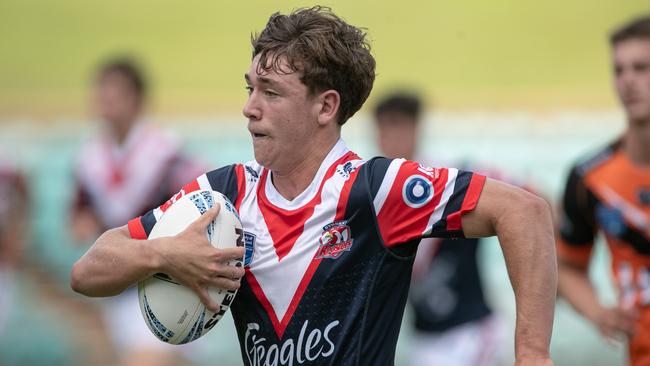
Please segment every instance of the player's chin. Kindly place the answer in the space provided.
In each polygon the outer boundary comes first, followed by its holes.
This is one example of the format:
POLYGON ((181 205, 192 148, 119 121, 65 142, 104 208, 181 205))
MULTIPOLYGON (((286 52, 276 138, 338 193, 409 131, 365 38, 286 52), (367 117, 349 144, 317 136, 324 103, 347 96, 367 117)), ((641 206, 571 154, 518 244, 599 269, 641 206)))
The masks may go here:
POLYGON ((643 105, 639 103, 635 103, 637 104, 627 105, 625 109, 627 113, 628 118, 631 122, 650 123, 650 105, 643 105))
POLYGON ((271 152, 268 146, 262 143, 253 141, 253 147, 255 159, 256 162, 266 168, 269 168, 270 158, 271 152))

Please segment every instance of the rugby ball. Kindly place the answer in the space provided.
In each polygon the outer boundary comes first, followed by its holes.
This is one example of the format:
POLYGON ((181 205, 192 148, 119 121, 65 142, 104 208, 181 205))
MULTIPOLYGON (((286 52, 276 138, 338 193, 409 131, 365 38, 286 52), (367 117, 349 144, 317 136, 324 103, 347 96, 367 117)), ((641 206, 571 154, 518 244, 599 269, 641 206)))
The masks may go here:
MULTIPOLYGON (((236 292, 217 288, 208 288, 209 294, 214 302, 220 305, 220 310, 214 313, 207 309, 196 294, 189 288, 177 282, 168 274, 159 273, 138 283, 138 291, 140 308, 147 326, 158 339, 171 344, 184 344, 197 339, 207 333, 223 316, 234 299, 236 292)), ((176 200, 162 215, 153 228, 148 238, 151 239, 176 235, 182 231, 209 209, 218 203, 221 207, 217 218, 207 226, 206 233, 209 243, 218 248, 225 248, 243 246, 243 232, 239 216, 231 202, 222 194, 215 191, 203 190, 189 193, 176 200)), ((231 265, 242 266, 242 261, 229 261, 231 265)))

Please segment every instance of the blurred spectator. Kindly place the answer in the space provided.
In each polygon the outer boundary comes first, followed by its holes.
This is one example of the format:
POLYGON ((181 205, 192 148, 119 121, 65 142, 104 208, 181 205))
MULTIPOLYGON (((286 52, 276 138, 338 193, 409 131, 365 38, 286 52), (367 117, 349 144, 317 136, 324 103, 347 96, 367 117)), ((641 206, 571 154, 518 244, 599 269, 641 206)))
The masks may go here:
MULTIPOLYGON (((477 261, 478 239, 450 239, 428 238, 421 241, 415 259, 409 301, 414 317, 415 334, 412 340, 410 352, 410 364, 416 366, 438 365, 453 366, 482 366, 495 364, 497 354, 504 349, 500 347, 506 331, 504 322, 491 310, 484 297, 477 261)), ((403 158, 416 161, 431 162, 430 158, 421 155, 418 146, 419 127, 422 104, 420 97, 410 92, 395 92, 382 99, 375 107, 375 123, 378 130, 378 141, 382 154, 390 158, 403 158)), ((495 172, 464 164, 460 168, 479 172, 491 177, 501 179, 495 172)), ((455 166, 447 163, 443 166, 455 166)), ((436 162, 438 167, 443 162, 436 162)))
POLYGON ((14 275, 20 269, 22 252, 26 242, 27 230, 28 197, 26 184, 21 174, 8 161, 0 161, 0 336, 1 336, 8 320, 9 309, 14 293, 14 275))
POLYGON ((58 318, 60 314, 59 303, 53 302, 52 289, 47 282, 42 280, 27 254, 29 243, 29 198, 27 182, 20 169, 16 166, 15 159, 9 158, 7 153, 0 151, 0 365, 7 366, 68 364, 74 366, 77 357, 71 356, 74 352, 72 343, 65 335, 56 337, 63 328, 58 318))
POLYGON ((559 262, 559 293, 580 313, 593 323, 606 338, 629 341, 629 356, 632 366, 650 365, 650 16, 646 15, 627 24, 612 34, 610 40, 612 51, 615 89, 627 116, 627 128, 622 136, 590 157, 576 164, 572 169, 567 180, 563 201, 563 208, 557 241, 559 262), (612 267, 619 294, 618 306, 608 307, 600 303, 588 276, 588 269, 592 250, 597 231, 604 235, 612 256, 612 267))
MULTIPOLYGON (((77 241, 84 243, 94 240, 98 234, 108 229, 126 224, 128 220, 162 204, 169 197, 175 194, 184 184, 202 173, 204 168, 183 154, 181 143, 175 135, 154 125, 143 117, 148 85, 141 71, 130 59, 114 59, 101 66, 94 81, 94 111, 101 122, 98 132, 86 141, 80 152, 76 171, 77 191, 71 217, 71 232, 77 241)), ((121 295, 101 302, 106 305, 106 322, 113 337, 117 353, 124 365, 176 365, 180 363, 177 349, 160 341, 151 334, 141 316, 135 287, 121 295)))

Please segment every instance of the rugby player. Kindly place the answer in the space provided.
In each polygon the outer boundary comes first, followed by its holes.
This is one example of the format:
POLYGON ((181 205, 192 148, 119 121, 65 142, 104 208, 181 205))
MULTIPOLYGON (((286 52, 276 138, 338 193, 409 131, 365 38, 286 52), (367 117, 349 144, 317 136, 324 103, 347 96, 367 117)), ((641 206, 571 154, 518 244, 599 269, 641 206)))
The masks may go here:
POLYGON ((544 200, 521 189, 465 171, 430 167, 401 159, 376 158, 365 161, 347 148, 341 137, 341 127, 359 110, 371 91, 375 76, 375 64, 364 31, 345 22, 325 7, 301 8, 287 15, 273 13, 263 31, 252 38, 253 60, 244 76, 249 96, 243 110, 252 139, 255 161, 228 166, 197 177, 167 203, 117 229, 106 231, 72 268, 71 287, 87 296, 111 296, 154 273, 163 271, 195 290, 205 304, 216 309, 206 292, 205 285, 233 289, 241 286, 232 308, 245 365, 393 365, 400 324, 407 297, 414 255, 421 237, 473 237, 499 235, 517 301, 516 365, 552 365, 549 352, 557 279, 555 251, 550 211, 544 200), (212 189, 224 193, 237 206, 246 235, 245 269, 223 265, 224 261, 244 257, 244 248, 221 250, 209 246, 204 229, 218 213, 213 209, 175 237, 144 241, 161 214, 181 195, 200 189, 212 189))

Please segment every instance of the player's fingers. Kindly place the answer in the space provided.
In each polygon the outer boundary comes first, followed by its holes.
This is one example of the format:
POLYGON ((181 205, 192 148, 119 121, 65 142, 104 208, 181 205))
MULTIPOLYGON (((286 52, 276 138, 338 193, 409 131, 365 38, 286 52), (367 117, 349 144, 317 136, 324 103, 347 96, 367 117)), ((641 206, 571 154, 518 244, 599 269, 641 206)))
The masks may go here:
POLYGON ((214 273, 215 273, 214 278, 221 277, 237 280, 243 277, 246 271, 240 266, 236 266, 218 263, 214 273))
POLYGON ((214 206, 201 215, 194 223, 200 230, 205 230, 206 227, 218 216, 220 209, 220 204, 216 202, 215 206, 214 206))
POLYGON ((199 297, 201 301, 210 311, 215 312, 219 310, 219 306, 217 304, 212 301, 208 293, 207 289, 201 286, 198 285, 192 288, 199 297))
POLYGON ((239 289, 240 285, 240 280, 236 280, 229 278, 222 277, 219 277, 215 278, 210 281, 210 285, 222 289, 232 291, 239 289))
POLYGON ((244 256, 245 251, 245 247, 236 247, 232 248, 225 248, 220 250, 219 260, 225 261, 230 260, 242 260, 244 256))

